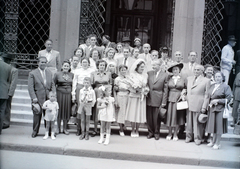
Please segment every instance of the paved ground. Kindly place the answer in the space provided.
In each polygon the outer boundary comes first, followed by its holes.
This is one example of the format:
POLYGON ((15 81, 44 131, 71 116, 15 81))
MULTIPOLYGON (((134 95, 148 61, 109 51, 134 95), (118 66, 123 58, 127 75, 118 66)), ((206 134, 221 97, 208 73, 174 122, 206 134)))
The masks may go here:
POLYGON ((138 161, 120 160, 93 158, 86 157, 68 156, 50 154, 37 153, 21 152, 1 150, 1 158, 0 169, 34 169, 51 168, 64 169, 68 168, 75 169, 100 169, 99 165, 103 169, 147 169, 149 168, 154 169, 161 169, 159 168, 166 169, 217 169, 214 167, 201 166, 174 164, 166 164, 160 163, 142 162, 138 161))
POLYGON ((224 136, 221 145, 222 145, 220 150, 213 150, 204 144, 198 146, 193 143, 185 143, 183 139, 176 142, 172 141, 167 141, 165 138, 166 134, 161 134, 162 137, 157 141, 153 139, 148 140, 146 137, 147 132, 141 132, 141 136, 138 138, 132 138, 129 136, 121 137, 117 134, 117 130, 113 130, 110 141, 110 144, 106 146, 97 143, 99 137, 90 137, 90 141, 82 140, 80 141, 75 134, 75 130, 70 130, 71 134, 67 136, 62 134, 58 135, 56 140, 43 140, 42 138, 44 134, 44 128, 41 127, 39 136, 35 138, 31 138, 32 127, 26 126, 22 126, 12 125, 9 129, 5 129, 0 137, 1 149, 4 150, 44 153, 66 155, 87 157, 96 158, 112 159, 119 160, 138 161, 156 163, 181 164, 190 165, 215 167, 234 168, 240 168, 240 137, 238 136, 228 134, 224 136))

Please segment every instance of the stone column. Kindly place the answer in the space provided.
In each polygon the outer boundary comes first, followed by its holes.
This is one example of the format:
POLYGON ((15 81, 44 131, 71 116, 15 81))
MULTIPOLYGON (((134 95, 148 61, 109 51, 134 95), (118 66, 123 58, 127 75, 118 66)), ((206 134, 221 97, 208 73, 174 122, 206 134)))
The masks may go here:
POLYGON ((51 7, 50 28, 50 36, 49 36, 53 41, 53 49, 60 51, 61 61, 65 60, 69 58, 73 55, 74 50, 78 47, 79 35, 80 14, 81 0, 52 0, 51 3, 51 7))
POLYGON ((177 50, 181 51, 184 57, 184 62, 187 62, 188 60, 187 56, 190 51, 196 51, 198 54, 198 58, 197 62, 199 63, 201 62, 202 42, 203 32, 204 16, 205 0, 176 0, 175 7, 174 25, 173 38, 173 47, 172 51, 173 55, 176 50, 177 50))

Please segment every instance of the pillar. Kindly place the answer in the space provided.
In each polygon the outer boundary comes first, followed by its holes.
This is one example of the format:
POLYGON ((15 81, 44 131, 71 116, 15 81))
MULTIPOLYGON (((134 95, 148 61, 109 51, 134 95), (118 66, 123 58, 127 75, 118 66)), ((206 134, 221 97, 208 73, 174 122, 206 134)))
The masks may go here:
POLYGON ((53 40, 53 49, 59 51, 61 57, 61 61, 65 60, 69 58, 73 55, 74 51, 78 46, 79 34, 80 16, 81 0, 52 0, 51 3, 51 7, 50 28, 50 33, 49 37, 53 40))
POLYGON ((188 62, 188 53, 191 51, 196 51, 198 54, 198 58, 196 62, 201 63, 202 42, 203 32, 204 16, 205 0, 176 0, 175 5, 174 27, 173 34, 173 45, 172 52, 174 55, 174 52, 178 50, 182 52, 184 58, 184 62, 188 62))

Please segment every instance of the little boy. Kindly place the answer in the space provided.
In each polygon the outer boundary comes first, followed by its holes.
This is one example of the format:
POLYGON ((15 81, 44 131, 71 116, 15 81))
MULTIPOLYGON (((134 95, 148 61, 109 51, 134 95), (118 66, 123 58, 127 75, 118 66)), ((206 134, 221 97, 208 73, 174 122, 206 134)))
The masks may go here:
POLYGON ((57 119, 59 106, 57 102, 55 101, 56 99, 56 93, 52 92, 49 92, 49 100, 45 101, 42 108, 45 110, 46 110, 44 119, 46 120, 46 129, 45 136, 43 138, 44 140, 48 138, 48 135, 50 127, 51 125, 52 134, 51 132, 51 137, 53 140, 56 139, 54 135, 54 133, 55 129, 54 124, 57 119))
POLYGON ((92 108, 94 105, 96 101, 96 98, 95 93, 91 86, 91 80, 89 77, 85 77, 83 81, 83 83, 84 87, 80 90, 79 99, 80 106, 79 107, 78 114, 82 115, 81 116, 81 124, 82 134, 81 134, 79 139, 82 140, 85 138, 85 140, 89 140, 89 131, 90 121, 90 117, 92 114, 92 108), (86 131, 85 133, 85 129, 86 127, 86 131))

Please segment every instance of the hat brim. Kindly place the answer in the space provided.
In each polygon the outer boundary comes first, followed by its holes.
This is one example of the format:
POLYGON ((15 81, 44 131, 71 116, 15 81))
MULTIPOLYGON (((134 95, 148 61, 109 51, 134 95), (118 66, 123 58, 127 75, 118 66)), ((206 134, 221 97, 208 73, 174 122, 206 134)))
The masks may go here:
POLYGON ((206 123, 208 119, 208 116, 204 114, 200 114, 198 117, 199 124, 200 123, 206 123))
POLYGON ((175 67, 179 67, 180 70, 180 72, 183 67, 183 63, 179 63, 179 64, 172 65, 169 69, 168 67, 168 72, 171 72, 172 74, 172 69, 175 67))

